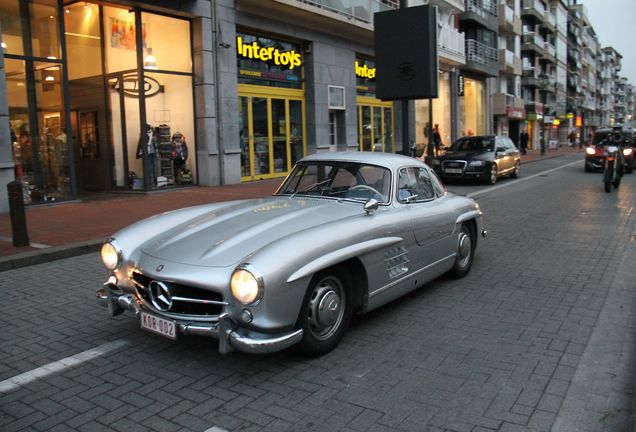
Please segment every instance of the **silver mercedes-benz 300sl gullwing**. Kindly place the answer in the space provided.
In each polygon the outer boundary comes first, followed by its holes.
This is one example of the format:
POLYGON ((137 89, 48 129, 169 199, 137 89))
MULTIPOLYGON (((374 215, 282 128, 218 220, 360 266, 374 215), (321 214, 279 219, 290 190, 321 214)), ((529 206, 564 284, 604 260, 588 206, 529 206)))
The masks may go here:
POLYGON ((457 278, 466 275, 472 267, 478 236, 485 236, 480 208, 473 200, 448 193, 430 167, 416 159, 387 153, 348 152, 315 154, 300 160, 272 197, 195 206, 161 214, 131 225, 112 236, 102 247, 101 260, 111 273, 108 280, 96 294, 98 302, 107 306, 112 316, 131 310, 139 320, 143 329, 174 339, 183 334, 210 336, 219 339, 219 352, 226 353, 234 349, 251 353, 274 352, 297 344, 306 355, 319 356, 332 350, 342 338, 353 315, 370 311, 445 273, 457 278))

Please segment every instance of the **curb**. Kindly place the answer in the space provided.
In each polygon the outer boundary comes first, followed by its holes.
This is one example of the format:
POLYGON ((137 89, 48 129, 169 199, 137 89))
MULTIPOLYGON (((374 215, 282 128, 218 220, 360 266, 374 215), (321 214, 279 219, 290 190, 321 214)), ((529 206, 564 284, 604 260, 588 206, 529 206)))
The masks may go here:
POLYGON ((0 272, 4 271, 11 270, 52 261, 76 256, 99 251, 102 244, 106 239, 104 238, 85 241, 66 245, 56 246, 48 248, 4 257, 0 257, 0 272))

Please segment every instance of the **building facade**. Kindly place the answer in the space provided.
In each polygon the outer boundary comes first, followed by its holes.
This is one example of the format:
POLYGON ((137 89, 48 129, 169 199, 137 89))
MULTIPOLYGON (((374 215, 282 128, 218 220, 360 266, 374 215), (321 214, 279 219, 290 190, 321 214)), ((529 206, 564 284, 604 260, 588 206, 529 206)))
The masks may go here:
MULTIPOLYGON (((150 1, 4 0, 0 5, 0 180, 5 185, 16 178, 23 182, 23 201, 30 205, 76 199, 92 192, 145 192, 187 184, 220 185, 285 176, 300 157, 316 152, 345 150, 408 152, 402 142, 413 142, 423 153, 435 125, 445 146, 464 135, 497 133, 510 136, 517 143, 521 131, 529 131, 531 149, 553 142, 561 144, 572 129, 581 135, 601 125, 634 122, 634 87, 619 76, 621 55, 611 48, 600 49, 583 7, 574 0, 425 0, 408 0, 406 6, 432 5, 437 11, 439 86, 437 99, 412 101, 408 105, 409 130, 401 131, 402 105, 377 99, 375 91, 375 66, 373 13, 401 7, 399 0, 240 0, 160 0, 150 1)), ((8 211, 6 187, 0 188, 0 211, 8 211)))
MULTIPOLYGON (((343 2, 333 7, 314 1, 161 0, 150 2, 126 1, 29 1, 7 0, 0 5, 0 28, 3 52, 0 77, 0 100, 6 100, 0 112, 0 178, 5 184, 17 177, 24 183, 24 202, 30 204, 73 199, 89 192, 148 191, 190 183, 209 186, 285 176, 297 160, 309 153, 334 150, 401 151, 401 132, 394 121, 400 113, 392 103, 376 99, 372 20, 375 12, 400 7, 396 1, 343 2)), ((0 211, 7 211, 6 190, 0 193, 0 211)))
POLYGON ((525 121, 526 116, 525 105, 521 96, 521 78, 522 72, 521 49, 521 39, 522 27, 520 14, 521 8, 521 0, 500 0, 498 14, 499 60, 499 72, 494 93, 492 97, 492 108, 494 119, 494 127, 497 134, 509 136, 518 147, 520 134, 526 130, 525 121))

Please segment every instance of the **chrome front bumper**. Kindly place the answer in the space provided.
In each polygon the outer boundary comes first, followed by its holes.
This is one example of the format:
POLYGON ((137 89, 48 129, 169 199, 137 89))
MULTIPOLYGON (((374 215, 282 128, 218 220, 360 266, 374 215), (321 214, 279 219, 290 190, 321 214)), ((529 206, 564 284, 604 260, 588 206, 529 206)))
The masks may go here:
MULTIPOLYGON (((299 342, 303 336, 302 329, 280 334, 272 334, 258 333, 256 337, 254 332, 248 332, 236 324, 227 313, 222 313, 218 318, 218 323, 201 323, 181 321, 175 321, 182 334, 211 337, 219 340, 219 352, 223 354, 229 353, 234 349, 247 353, 260 354, 271 353, 285 349, 299 342)), ((127 311, 132 312, 139 320, 143 306, 141 301, 131 294, 115 294, 110 284, 106 283, 103 288, 96 292, 96 299, 99 304, 108 308, 112 317, 127 311)))

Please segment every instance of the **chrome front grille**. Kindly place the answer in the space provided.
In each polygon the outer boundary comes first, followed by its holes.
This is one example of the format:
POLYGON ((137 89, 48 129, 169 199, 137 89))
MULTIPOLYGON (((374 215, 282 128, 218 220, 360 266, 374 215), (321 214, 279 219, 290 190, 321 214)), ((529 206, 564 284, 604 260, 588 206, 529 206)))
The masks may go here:
POLYGON ((462 160, 446 160, 442 162, 442 167, 444 170, 448 168, 455 169, 461 169, 462 171, 465 169, 467 162, 462 160))
POLYGON ((181 318, 185 319, 200 318, 214 319, 223 312, 223 307, 228 304, 224 300, 222 294, 195 287, 167 281, 156 280, 145 275, 138 271, 133 271, 132 278, 138 293, 147 304, 160 312, 177 319, 181 318), (152 293, 151 284, 161 284, 162 289, 168 293, 168 303, 165 295, 159 300, 157 295, 152 293))

